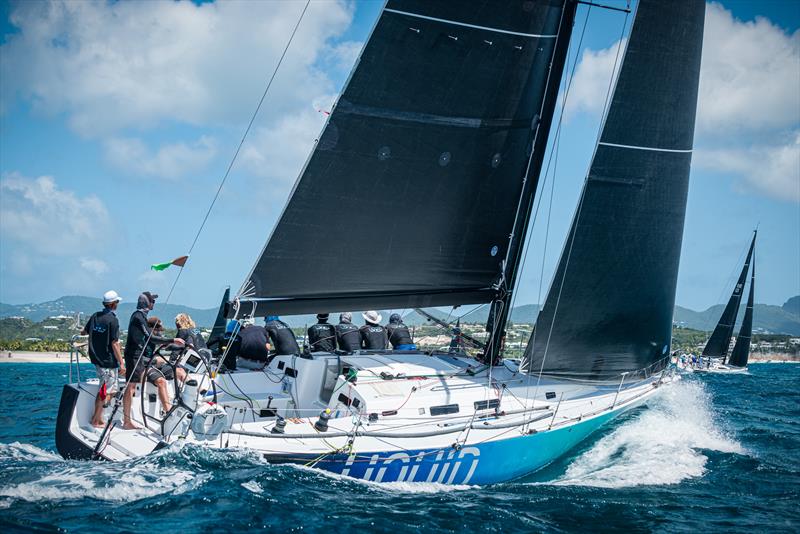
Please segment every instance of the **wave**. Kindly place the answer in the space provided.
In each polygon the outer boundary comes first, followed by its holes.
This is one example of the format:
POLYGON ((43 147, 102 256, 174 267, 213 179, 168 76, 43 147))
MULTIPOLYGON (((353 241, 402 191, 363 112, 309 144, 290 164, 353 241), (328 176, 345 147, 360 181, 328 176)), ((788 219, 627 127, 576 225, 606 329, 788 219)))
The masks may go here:
POLYGON ((600 439, 571 463, 562 477, 550 483, 560 485, 618 488, 638 486, 676 484, 686 479, 703 476, 708 458, 703 451, 743 454, 747 453, 741 444, 722 430, 716 420, 710 396, 703 383, 691 380, 684 380, 663 389, 649 404, 649 408, 616 428, 609 434, 600 439))
POLYGON ((202 486, 217 473, 233 465, 237 467, 252 467, 264 465, 260 456, 245 451, 215 450, 197 446, 180 446, 170 447, 141 458, 124 462, 96 462, 63 460, 60 456, 32 445, 15 442, 10 444, 0 444, 0 496, 32 502, 39 501, 54 501, 85 498, 114 502, 131 502, 168 493, 177 495, 202 486))

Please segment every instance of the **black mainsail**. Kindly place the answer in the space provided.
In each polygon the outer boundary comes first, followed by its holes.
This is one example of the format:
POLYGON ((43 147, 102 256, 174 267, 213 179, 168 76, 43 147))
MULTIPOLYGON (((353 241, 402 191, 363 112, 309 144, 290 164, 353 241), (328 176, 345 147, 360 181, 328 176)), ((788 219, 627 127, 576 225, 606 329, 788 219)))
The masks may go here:
POLYGON ((757 231, 753 236, 742 270, 729 300, 716 326, 703 351, 702 355, 708 357, 719 357, 726 358, 733 333, 735 322, 738 316, 741 300, 746 282, 747 274, 750 268, 751 259, 753 254, 757 231))
POLYGON ((705 3, 701 0, 640 0, 637 12, 604 126, 556 272, 524 357, 529 372, 573 379, 602 381, 619 380, 622 373, 660 369, 667 361, 690 170, 702 44, 705 3))
POLYGON ((749 293, 744 316, 736 341, 728 362, 730 366, 746 367, 748 362, 752 332, 752 327, 754 300, 755 264, 754 258, 751 269, 751 275, 749 293))
POLYGON ((242 313, 256 315, 313 313, 372 308, 407 308, 489 302, 498 298, 497 281, 516 269, 518 250, 540 170, 577 4, 572 0, 509 1, 500 3, 417 0, 388 0, 354 70, 261 255, 239 293, 242 313))

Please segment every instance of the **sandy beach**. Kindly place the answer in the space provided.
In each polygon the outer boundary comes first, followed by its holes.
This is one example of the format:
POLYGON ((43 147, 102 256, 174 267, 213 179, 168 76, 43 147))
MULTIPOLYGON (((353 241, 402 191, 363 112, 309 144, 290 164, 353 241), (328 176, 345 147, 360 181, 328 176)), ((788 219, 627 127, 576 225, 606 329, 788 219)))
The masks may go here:
MULTIPOLYGON (((69 352, 37 352, 15 351, 2 351, 0 354, 0 363, 69 363, 70 359, 69 352)), ((82 363, 89 363, 88 359, 81 358, 82 363)))

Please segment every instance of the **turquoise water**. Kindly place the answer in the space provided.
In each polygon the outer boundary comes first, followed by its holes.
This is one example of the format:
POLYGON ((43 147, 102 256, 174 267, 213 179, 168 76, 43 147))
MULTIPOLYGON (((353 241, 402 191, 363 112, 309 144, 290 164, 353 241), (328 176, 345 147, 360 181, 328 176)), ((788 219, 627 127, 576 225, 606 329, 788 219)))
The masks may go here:
POLYGON ((644 408, 633 411, 599 431, 555 464, 523 480, 486 487, 390 484, 382 485, 359 482, 296 467, 266 465, 257 455, 236 451, 212 451, 189 447, 167 449, 146 458, 124 463, 64 461, 55 452, 53 429, 61 387, 66 380, 67 366, 60 364, 0 364, 0 531, 100 531, 105 532, 182 529, 193 532, 271 530, 315 532, 347 531, 402 532, 586 531, 601 530, 691 532, 797 532, 800 528, 800 364, 752 365, 748 375, 690 377, 664 390, 644 408))

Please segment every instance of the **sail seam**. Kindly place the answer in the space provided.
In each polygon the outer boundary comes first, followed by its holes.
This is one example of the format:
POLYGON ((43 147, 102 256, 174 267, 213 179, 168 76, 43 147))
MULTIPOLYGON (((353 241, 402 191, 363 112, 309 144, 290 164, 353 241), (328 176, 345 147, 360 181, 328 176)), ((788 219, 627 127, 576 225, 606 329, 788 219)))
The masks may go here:
POLYGON ((659 152, 682 153, 692 153, 694 149, 671 149, 655 147, 650 147, 634 145, 629 145, 612 143, 604 142, 600 142, 597 144, 601 145, 614 147, 621 148, 627 148, 639 150, 655 151, 659 152))
POLYGON ((525 33, 477 25, 439 18, 408 12, 386 8, 385 11, 397 14, 439 22, 460 26, 494 32, 525 37, 536 38, 554 38, 558 35, 549 35, 525 33))

